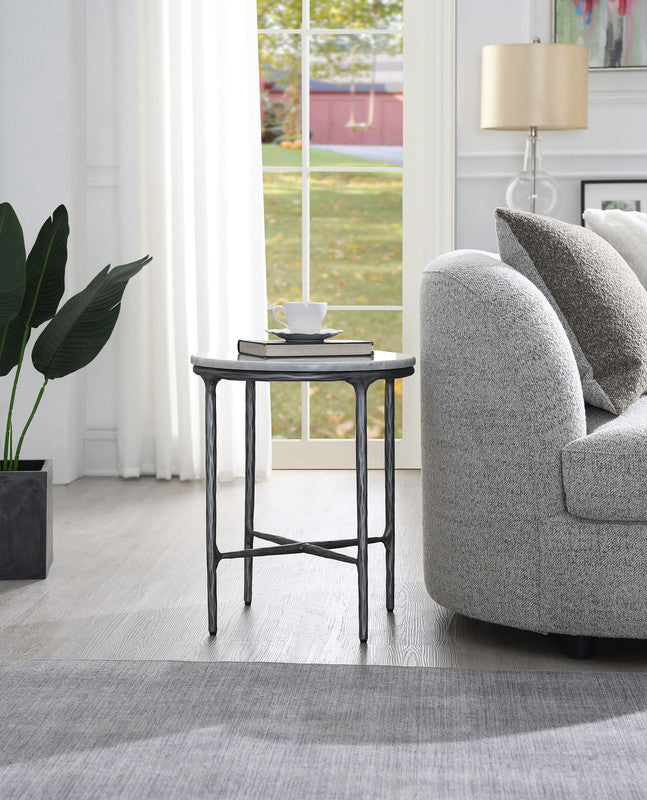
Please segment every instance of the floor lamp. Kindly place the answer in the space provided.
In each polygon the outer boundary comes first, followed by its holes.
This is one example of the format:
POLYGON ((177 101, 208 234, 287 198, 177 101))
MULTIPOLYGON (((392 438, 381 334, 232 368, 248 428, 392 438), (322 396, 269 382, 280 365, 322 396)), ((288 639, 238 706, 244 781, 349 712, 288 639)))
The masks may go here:
POLYGON ((583 129, 587 127, 588 89, 588 48, 583 46, 560 44, 542 44, 536 36, 530 44, 487 45, 482 50, 481 128, 499 130, 528 130, 523 170, 509 181, 506 193, 506 202, 509 208, 547 215, 556 211, 560 198, 560 191, 555 179, 541 169, 538 130, 583 129))

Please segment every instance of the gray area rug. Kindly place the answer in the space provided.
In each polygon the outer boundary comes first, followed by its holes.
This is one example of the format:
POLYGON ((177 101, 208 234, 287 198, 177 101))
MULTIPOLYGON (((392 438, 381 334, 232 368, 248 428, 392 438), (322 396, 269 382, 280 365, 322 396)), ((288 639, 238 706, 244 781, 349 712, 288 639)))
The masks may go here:
POLYGON ((635 674, 505 671, 249 663, 0 661, 0 799, 21 798, 180 800, 211 798, 274 800, 416 798, 489 798, 517 800, 528 798, 643 798, 647 796, 647 675, 635 674))

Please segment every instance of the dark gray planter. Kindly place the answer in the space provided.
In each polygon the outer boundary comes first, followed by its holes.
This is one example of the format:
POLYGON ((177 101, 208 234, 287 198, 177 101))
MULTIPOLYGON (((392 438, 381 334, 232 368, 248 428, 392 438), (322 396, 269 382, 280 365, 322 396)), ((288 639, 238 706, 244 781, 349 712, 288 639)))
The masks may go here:
POLYGON ((22 580, 46 577, 52 561, 52 462, 48 460, 42 461, 19 461, 19 470, 15 472, 0 472, 0 580, 22 580))

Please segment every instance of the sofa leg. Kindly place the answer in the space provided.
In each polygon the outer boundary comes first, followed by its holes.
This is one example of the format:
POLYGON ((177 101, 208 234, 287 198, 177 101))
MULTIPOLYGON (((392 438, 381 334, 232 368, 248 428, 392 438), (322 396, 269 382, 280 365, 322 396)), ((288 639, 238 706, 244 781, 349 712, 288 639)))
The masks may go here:
POLYGON ((587 659, 592 657, 594 653, 594 645, 595 641, 594 637, 584 636, 561 635, 562 648, 567 656, 574 659, 587 659))

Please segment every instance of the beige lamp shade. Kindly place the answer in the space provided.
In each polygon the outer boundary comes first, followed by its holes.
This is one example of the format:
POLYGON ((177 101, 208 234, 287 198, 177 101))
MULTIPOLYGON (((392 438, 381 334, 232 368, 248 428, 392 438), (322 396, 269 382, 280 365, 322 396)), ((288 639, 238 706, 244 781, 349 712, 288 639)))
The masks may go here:
POLYGON ((482 50, 481 129, 522 130, 534 127, 541 129, 581 129, 587 127, 588 87, 588 48, 578 45, 533 43, 519 44, 487 45, 482 50))

